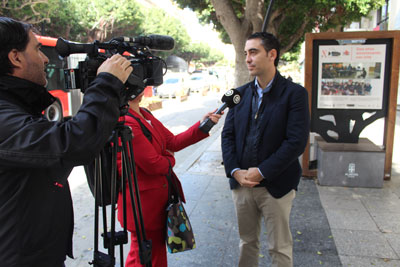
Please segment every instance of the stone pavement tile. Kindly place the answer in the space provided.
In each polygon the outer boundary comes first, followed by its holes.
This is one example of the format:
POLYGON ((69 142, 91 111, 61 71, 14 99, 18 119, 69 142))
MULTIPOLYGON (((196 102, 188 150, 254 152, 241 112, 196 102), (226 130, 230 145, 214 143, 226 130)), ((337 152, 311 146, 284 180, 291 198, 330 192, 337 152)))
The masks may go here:
POLYGON ((226 252, 226 244, 229 239, 230 230, 231 229, 227 228, 223 230, 219 229, 219 230, 211 228, 204 224, 198 223, 193 223, 193 228, 196 233, 195 237, 196 241, 196 249, 182 253, 172 254, 168 254, 168 262, 170 267, 193 266, 200 266, 204 267, 209 266, 221 266, 221 264, 224 260, 224 255, 226 252))
POLYGON ((214 142, 206 149, 209 151, 216 151, 220 153, 220 154, 222 153, 221 150, 221 137, 220 132, 214 134, 218 134, 218 136, 214 142))
MULTIPOLYGON (((392 189, 392 188, 388 186, 383 186, 383 188, 350 188, 350 192, 351 191, 356 195, 363 197, 374 197, 378 198, 387 197, 393 194, 392 189)), ((388 182, 384 182, 384 184, 386 183, 388 182)))
POLYGON ((182 185, 183 190, 185 195, 186 201, 187 202, 190 200, 199 200, 203 195, 208 186, 211 181, 211 176, 202 174, 192 174, 186 173, 184 174, 179 176, 179 179, 182 185))
MULTIPOLYGON (((398 196, 400 199, 400 183, 399 185, 391 187, 392 192, 398 196)), ((400 177, 395 177, 399 179, 397 180, 400 180, 400 177)))
POLYGON ((389 233, 385 233, 384 236, 388 241, 391 246, 396 253, 397 254, 397 258, 400 259, 400 234, 389 233))
POLYGON ((365 210, 365 208, 361 201, 358 197, 356 198, 351 197, 337 194, 333 194, 327 193, 329 194, 322 193, 320 196, 321 202, 325 209, 327 210, 331 209, 352 210, 365 210))
POLYGON ((337 251, 335 245, 334 239, 333 239, 332 235, 327 235, 326 230, 322 229, 309 229, 305 228, 301 231, 295 229, 291 226, 294 245, 294 254, 297 255, 297 253, 307 253, 313 256, 313 258, 323 258, 326 256, 336 256, 337 260, 337 251))
POLYGON ((364 267, 368 266, 381 267, 396 267, 400 266, 400 261, 398 260, 386 259, 370 257, 349 256, 345 256, 341 255, 340 258, 343 265, 343 267, 364 267))
POLYGON ((301 252, 303 253, 298 253, 298 254, 294 259, 294 267, 341 267, 342 265, 337 255, 333 256, 332 255, 328 256, 321 254, 323 255, 319 255, 315 256, 313 253, 305 252, 301 252))
POLYGON ((359 256, 383 258, 396 259, 397 255, 396 254, 386 239, 382 234, 378 232, 368 231, 358 231, 346 230, 332 229, 332 231, 338 251, 340 256, 359 256))
POLYGON ((361 199, 366 197, 385 198, 390 196, 394 196, 393 191, 393 185, 385 185, 392 182, 388 182, 384 182, 384 187, 382 188, 360 188, 342 187, 326 186, 322 186, 318 185, 318 189, 323 196, 327 195, 332 196, 340 196, 355 199, 361 199))
POLYGON ((384 233, 395 233, 400 234, 400 207, 397 208, 397 213, 391 212, 374 212, 372 211, 370 212, 373 220, 374 220, 380 231, 384 233))
POLYGON ((376 197, 366 196, 360 199, 368 211, 373 212, 399 212, 400 203, 400 199, 397 195, 393 193, 389 193, 389 194, 381 196, 382 197, 376 197))
POLYGON ((379 232, 379 230, 374 221, 366 210, 351 210, 341 209, 343 210, 337 209, 326 209, 325 211, 327 215, 331 229, 336 229, 359 230, 363 230, 379 232))
MULTIPOLYGON (((190 173, 198 173, 211 175, 216 176, 221 176, 226 177, 224 167, 221 163, 222 161, 221 152, 219 151, 205 151, 201 156, 192 166, 188 171, 190 173)), ((224 182, 227 182, 226 178, 224 182)))
POLYGON ((233 224, 236 224, 236 221, 231 219, 235 219, 235 215, 233 207, 233 204, 222 199, 219 200, 215 198, 205 201, 200 201, 197 205, 194 212, 190 216, 191 221, 197 221, 201 224, 208 225, 206 226, 215 229, 223 229, 232 227, 233 224))
POLYGON ((361 197, 361 195, 353 191, 352 188, 347 187, 343 187, 325 186, 317 185, 318 190, 320 195, 323 196, 335 196, 339 197, 339 196, 348 198, 357 199, 360 197, 361 197))
POLYGON ((186 212, 190 218, 191 215, 194 211, 198 203, 198 200, 190 199, 191 200, 186 199, 186 203, 184 203, 184 205, 186 212))

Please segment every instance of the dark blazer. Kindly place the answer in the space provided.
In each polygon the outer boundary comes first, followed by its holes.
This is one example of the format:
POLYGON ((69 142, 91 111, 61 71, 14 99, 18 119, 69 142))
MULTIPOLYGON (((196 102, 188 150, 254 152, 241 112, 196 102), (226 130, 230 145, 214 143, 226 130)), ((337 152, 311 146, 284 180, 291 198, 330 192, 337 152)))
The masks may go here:
POLYGON ((125 85, 116 77, 107 73, 100 73, 86 91, 82 106, 74 118, 63 122, 50 122, 42 115, 42 111, 55 100, 45 88, 23 79, 7 75, 0 77, 0 267, 16 267, 29 266, 52 267, 61 265, 68 254, 72 258, 73 212, 70 189, 67 179, 74 166, 89 164, 104 146, 116 125, 120 114, 119 108, 123 100, 121 93, 125 85))
MULTIPOLYGON (((299 85, 285 79, 277 72, 270 92, 264 95, 263 100, 265 107, 262 111, 264 115, 260 125, 261 136, 258 146, 258 167, 266 179, 262 181, 261 185, 265 186, 272 196, 279 198, 283 196, 293 189, 297 189, 301 174, 301 169, 298 158, 303 152, 305 148, 309 134, 309 120, 308 94, 305 88, 299 85)), ((255 88, 254 81, 238 88, 242 96, 241 102, 235 107, 230 109, 227 115, 222 133, 222 151, 226 174, 230 180, 231 190, 240 185, 231 175, 232 170, 236 168, 242 168, 242 161, 245 139, 250 120, 253 89, 255 88)))

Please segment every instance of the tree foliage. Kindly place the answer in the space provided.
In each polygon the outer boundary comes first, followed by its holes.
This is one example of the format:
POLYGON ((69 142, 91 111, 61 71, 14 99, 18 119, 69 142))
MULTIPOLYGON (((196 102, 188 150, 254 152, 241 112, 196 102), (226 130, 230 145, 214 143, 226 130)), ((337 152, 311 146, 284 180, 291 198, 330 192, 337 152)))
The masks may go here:
POLYGON ((215 57, 216 52, 211 53, 210 47, 206 44, 193 44, 190 37, 181 21, 159 8, 146 8, 139 4, 134 0, 94 0, 90 1, 82 0, 2 0, 0 8, 0 14, 33 24, 44 35, 56 37, 61 37, 75 41, 85 42, 93 42, 94 40, 105 41, 117 36, 133 36, 155 34, 168 35, 174 38, 175 42, 175 47, 172 51, 164 52, 155 52, 157 55, 165 57, 170 54, 174 54, 188 58, 189 57, 199 61, 204 61, 209 63, 220 59, 220 55, 215 57))
MULTIPOLYGON (((281 54, 294 49, 298 49, 299 44, 304 40, 305 33, 317 29, 321 31, 326 31, 340 28, 352 21, 358 21, 362 17, 367 15, 370 11, 379 8, 384 2, 384 0, 276 0, 272 9, 269 22, 267 26, 267 31, 275 35, 281 43, 281 54)), ((235 75, 236 79, 235 84, 237 85, 249 79, 244 62, 243 50, 246 38, 253 32, 261 31, 269 1, 259 0, 206 0, 202 1, 192 0, 174 0, 183 8, 188 7, 197 12, 201 20, 205 23, 212 22, 214 26, 221 34, 222 40, 233 44, 236 51, 236 68, 235 75)))
POLYGON ((94 0, 90 1, 78 0, 70 0, 76 7, 76 14, 75 16, 84 30, 78 38, 82 41, 92 42, 93 40, 106 41, 112 37, 124 35, 127 36, 133 36, 142 31, 141 26, 144 20, 144 14, 141 6, 136 3, 136 1, 116 0, 94 0))
POLYGON ((57 37, 62 36, 68 39, 72 34, 73 38, 83 30, 77 21, 75 15, 75 6, 68 0, 2 0, 0 8, 0 15, 9 17, 29 23, 33 25, 44 35, 49 35, 57 37))
MULTIPOLYGON (((294 46, 303 39, 305 33, 317 28, 321 31, 333 30, 342 27, 351 22, 360 20, 362 16, 367 16, 370 11, 378 8, 384 4, 385 0, 275 0, 267 30, 277 36, 281 42, 283 48, 283 52, 289 51, 294 46)), ((174 0, 183 8, 188 7, 197 12, 202 23, 212 23, 217 31, 221 33, 222 40, 228 43, 232 43, 229 33, 221 22, 222 16, 230 16, 221 14, 233 12, 234 17, 228 17, 232 21, 236 21, 250 29, 249 33, 260 31, 264 17, 270 1, 258 0, 251 0, 247 1, 243 0, 206 0, 202 1, 192 0, 174 0), (225 10, 217 10, 221 7, 225 7, 225 10)))
POLYGON ((191 43, 191 39, 184 26, 181 21, 174 17, 168 14, 164 10, 157 8, 150 8, 145 11, 145 15, 146 19, 142 25, 143 30, 143 34, 147 35, 152 34, 168 35, 174 38, 175 44, 174 50, 167 53, 169 54, 174 54, 178 55, 180 50, 181 51, 187 48, 191 43))

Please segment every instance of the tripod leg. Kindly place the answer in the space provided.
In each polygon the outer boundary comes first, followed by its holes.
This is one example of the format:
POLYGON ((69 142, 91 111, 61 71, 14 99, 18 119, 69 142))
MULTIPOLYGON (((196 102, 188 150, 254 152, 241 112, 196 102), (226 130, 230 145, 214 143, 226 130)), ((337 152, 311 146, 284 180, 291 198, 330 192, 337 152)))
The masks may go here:
POLYGON ((133 149, 131 139, 132 141, 132 133, 129 127, 124 127, 125 130, 121 137, 123 145, 122 151, 124 168, 128 179, 128 183, 133 212, 136 229, 136 234, 138 239, 139 253, 140 260, 141 264, 151 267, 151 240, 147 240, 145 232, 142 212, 139 191, 135 166, 133 149), (134 182, 135 188, 134 190, 133 187, 132 180, 134 182))
POLYGON ((115 245, 120 245, 121 267, 124 263, 123 254, 123 244, 128 243, 127 228, 127 195, 126 190, 128 185, 130 196, 130 200, 132 204, 132 211, 136 228, 136 234, 138 238, 139 254, 140 262, 147 267, 151 267, 151 252, 152 248, 151 241, 146 239, 137 178, 133 154, 132 141, 132 132, 130 128, 122 125, 114 130, 112 140, 112 156, 109 160, 106 155, 108 151, 100 153, 95 162, 95 178, 94 185, 95 207, 95 231, 94 258, 91 263, 96 267, 110 267, 115 266, 115 245), (117 154, 119 148, 121 152, 121 178, 123 202, 123 217, 124 231, 115 232, 115 209, 117 189, 116 182, 118 177, 117 160, 117 154), (106 187, 112 192, 106 192, 111 194, 111 231, 107 233, 107 215, 106 204, 104 186, 111 179, 111 187, 106 187), (108 248, 108 254, 103 253, 98 250, 99 218, 99 209, 101 206, 103 213, 104 248, 108 248), (108 162, 112 160, 111 173, 104 166, 101 161, 108 162), (119 137, 121 140, 121 146, 119 146, 119 137))
MULTIPOLYGON (((104 198, 102 182, 101 154, 96 157, 94 166, 94 191, 95 205, 94 238, 94 246, 93 261, 88 264, 94 264, 94 267, 105 267, 114 266, 115 260, 107 254, 103 253, 98 250, 98 232, 99 222, 98 224, 99 216, 99 208, 101 204, 104 209, 104 198), (102 204, 99 203, 101 200, 102 204)), ((103 212, 103 218, 105 215, 103 212)))

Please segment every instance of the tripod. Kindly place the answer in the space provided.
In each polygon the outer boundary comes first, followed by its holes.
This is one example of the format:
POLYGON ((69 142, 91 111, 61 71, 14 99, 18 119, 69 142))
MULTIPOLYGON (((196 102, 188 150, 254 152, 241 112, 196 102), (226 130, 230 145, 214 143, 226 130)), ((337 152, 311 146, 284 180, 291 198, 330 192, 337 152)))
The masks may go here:
POLYGON ((123 245, 128 243, 127 218, 126 208, 127 184, 129 189, 133 212, 139 249, 140 264, 151 267, 151 253, 152 245, 151 240, 147 240, 143 220, 133 151, 132 142, 133 135, 130 127, 124 125, 125 121, 122 114, 112 134, 111 140, 96 158, 94 162, 94 187, 92 191, 95 198, 95 215, 94 248, 94 257, 91 263, 95 267, 108 267, 115 266, 115 246, 120 246, 120 258, 121 266, 124 266, 123 251, 123 245), (118 193, 117 180, 118 182, 117 156, 117 152, 121 152, 121 171, 120 188, 122 192, 123 200, 123 231, 115 232, 115 211, 116 197, 118 193), (99 209, 102 208, 103 220, 103 238, 104 248, 108 249, 108 254, 102 252, 98 250, 99 236, 99 209), (111 227, 109 232, 107 226, 107 212, 106 205, 111 204, 111 227), (111 188, 111 197, 107 198, 109 192, 105 192, 106 188, 111 188), (111 166, 105 166, 111 161, 111 166), (110 148, 112 151, 105 151, 110 148))

